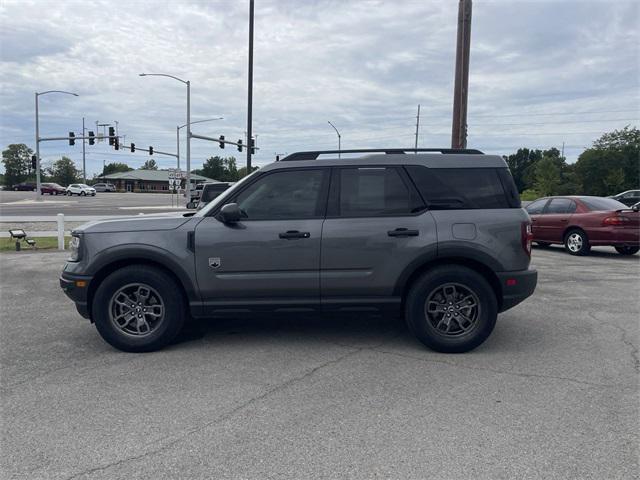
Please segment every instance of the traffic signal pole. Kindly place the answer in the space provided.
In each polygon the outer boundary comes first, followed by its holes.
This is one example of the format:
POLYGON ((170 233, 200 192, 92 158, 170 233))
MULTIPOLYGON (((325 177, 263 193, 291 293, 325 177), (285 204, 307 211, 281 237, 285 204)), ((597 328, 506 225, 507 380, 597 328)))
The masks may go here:
POLYGON ((84 116, 82 120, 83 124, 82 131, 83 139, 82 137, 83 142, 82 145, 83 149, 82 151, 83 171, 83 181, 86 185, 86 157, 85 159, 86 153, 86 141, 84 137, 85 135, 85 120, 84 116))

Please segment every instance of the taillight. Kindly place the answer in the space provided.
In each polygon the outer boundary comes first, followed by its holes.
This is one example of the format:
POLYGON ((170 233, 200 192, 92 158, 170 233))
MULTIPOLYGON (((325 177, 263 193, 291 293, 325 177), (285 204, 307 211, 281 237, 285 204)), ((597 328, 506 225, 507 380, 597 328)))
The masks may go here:
POLYGON ((627 217, 617 215, 615 216, 606 217, 603 221, 603 225, 606 226, 622 226, 628 224, 631 220, 627 217))
POLYGON ((533 236, 531 227, 531 223, 528 221, 526 222, 522 222, 521 227, 521 240, 523 249, 530 258, 531 255, 531 251, 533 236))

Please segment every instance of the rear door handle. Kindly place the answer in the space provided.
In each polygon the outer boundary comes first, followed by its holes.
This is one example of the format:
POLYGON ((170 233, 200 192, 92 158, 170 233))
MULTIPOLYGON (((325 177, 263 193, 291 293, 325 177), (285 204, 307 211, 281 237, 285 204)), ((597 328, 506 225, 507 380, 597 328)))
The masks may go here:
POLYGON ((396 228, 395 230, 391 230, 387 232, 388 236, 393 237, 419 236, 419 230, 412 230, 405 228, 396 228))
POLYGON ((310 232, 303 232, 291 230, 290 231, 284 232, 279 234, 279 238, 284 239, 310 238, 310 232))

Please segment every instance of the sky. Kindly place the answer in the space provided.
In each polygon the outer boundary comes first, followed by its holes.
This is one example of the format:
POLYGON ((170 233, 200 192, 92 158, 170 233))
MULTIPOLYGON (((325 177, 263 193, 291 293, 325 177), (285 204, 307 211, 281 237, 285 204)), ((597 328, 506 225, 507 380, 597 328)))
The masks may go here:
MULTIPOLYGON (((69 90, 80 96, 51 94, 40 97, 40 136, 80 135, 84 116, 87 128, 95 131, 95 122, 117 124, 124 143, 176 153, 176 126, 186 124, 186 86, 165 77, 139 77, 138 73, 165 73, 191 81, 192 121, 224 117, 192 126, 193 133, 232 140, 244 137, 247 121, 248 0, 206 0, 52 1, 0 0, 0 143, 3 149, 10 143, 25 143, 34 149, 34 91, 69 90)), ((450 147, 457 13, 457 1, 255 0, 253 127, 259 149, 253 160, 258 166, 272 162, 276 155, 302 150, 337 149, 337 135, 327 121, 331 121, 342 134, 342 149, 414 146, 417 105, 421 105, 419 147, 450 147)), ((469 88, 468 147, 503 156, 521 148, 564 148, 570 163, 601 134, 640 122, 640 1, 563 1, 477 0, 473 4, 469 88)), ((101 171, 103 162, 124 162, 135 168, 153 157, 162 169, 177 166, 173 157, 111 149, 106 143, 86 147, 87 176, 101 171)), ((192 138, 192 168, 200 168, 204 160, 212 155, 235 156, 241 167, 247 158, 230 145, 221 151, 218 144, 192 138)), ((40 143, 44 167, 66 154, 82 167, 82 142, 72 146, 60 141, 40 143)), ((181 163, 185 167, 186 141, 183 128, 180 147, 181 163)))

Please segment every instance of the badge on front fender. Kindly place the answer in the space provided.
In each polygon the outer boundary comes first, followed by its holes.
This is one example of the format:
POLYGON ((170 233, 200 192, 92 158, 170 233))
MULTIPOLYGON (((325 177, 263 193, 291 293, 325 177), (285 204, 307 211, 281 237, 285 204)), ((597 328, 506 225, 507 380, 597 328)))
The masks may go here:
POLYGON ((220 267, 221 265, 221 259, 218 257, 209 257, 208 262, 209 260, 209 267, 212 268, 216 269, 220 267))

